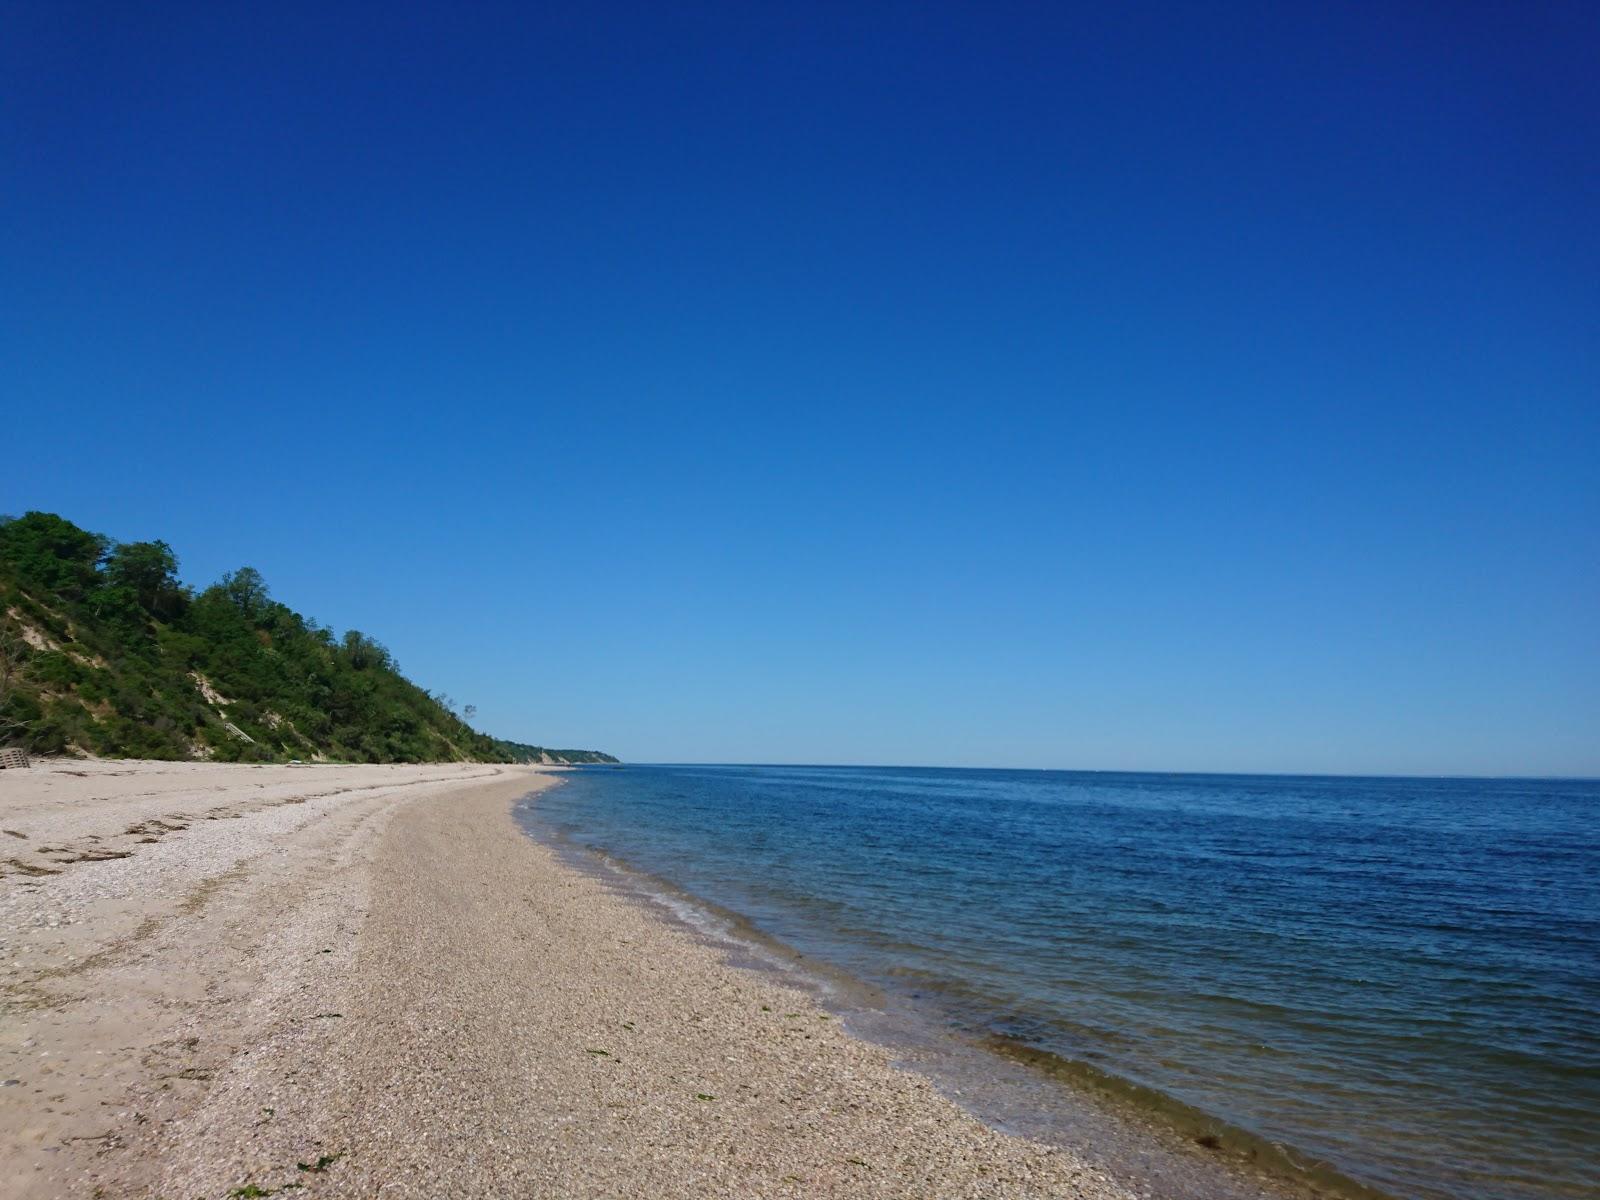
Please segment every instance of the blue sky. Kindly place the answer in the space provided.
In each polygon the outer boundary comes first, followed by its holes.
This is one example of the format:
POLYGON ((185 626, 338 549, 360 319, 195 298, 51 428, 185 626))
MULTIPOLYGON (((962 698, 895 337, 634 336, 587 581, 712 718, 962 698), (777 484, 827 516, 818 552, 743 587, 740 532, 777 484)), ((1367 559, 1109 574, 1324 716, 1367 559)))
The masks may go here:
POLYGON ((196 584, 249 562, 298 610, 384 639, 415 679, 476 706, 494 733, 652 760, 868 762, 1209 770, 1600 774, 1600 10, 1592 5, 437 5, 5 5, 0 10, 0 398, 8 440, 0 512, 44 508, 121 539, 167 538, 196 584))

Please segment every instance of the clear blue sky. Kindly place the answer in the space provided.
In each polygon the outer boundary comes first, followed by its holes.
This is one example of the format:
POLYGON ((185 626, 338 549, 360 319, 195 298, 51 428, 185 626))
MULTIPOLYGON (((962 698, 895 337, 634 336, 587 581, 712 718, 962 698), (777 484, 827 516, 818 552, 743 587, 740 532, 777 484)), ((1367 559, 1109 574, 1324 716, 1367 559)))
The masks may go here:
POLYGON ((124 540, 165 537, 195 584, 249 562, 301 612, 384 639, 414 678, 477 707, 493 733, 656 760, 884 762, 1110 768, 1600 774, 1600 5, 1317 4, 97 5, 0 3, 0 513, 42 507, 124 540))

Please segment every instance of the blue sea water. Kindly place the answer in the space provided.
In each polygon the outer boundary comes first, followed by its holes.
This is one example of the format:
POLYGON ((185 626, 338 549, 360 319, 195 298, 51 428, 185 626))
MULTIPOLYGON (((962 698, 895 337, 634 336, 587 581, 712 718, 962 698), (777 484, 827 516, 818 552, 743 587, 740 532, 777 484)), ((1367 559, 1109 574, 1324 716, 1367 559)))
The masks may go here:
POLYGON ((968 1034, 995 1034, 1146 1088, 1393 1196, 1487 1200, 1594 1197, 1600 1175, 1600 783, 1575 781, 1216 776, 903 768, 632 766, 580 772, 538 800, 537 819, 546 831, 611 856, 743 917, 765 934, 929 1009, 968 1034))

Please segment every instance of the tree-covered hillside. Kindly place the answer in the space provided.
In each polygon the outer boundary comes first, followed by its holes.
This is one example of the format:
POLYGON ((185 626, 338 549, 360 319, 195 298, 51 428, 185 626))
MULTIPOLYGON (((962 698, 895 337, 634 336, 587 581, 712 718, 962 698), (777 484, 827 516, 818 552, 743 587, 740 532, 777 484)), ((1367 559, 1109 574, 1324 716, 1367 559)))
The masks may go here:
POLYGON ((614 764, 620 761, 610 755, 598 751, 588 750, 547 748, 501 739, 495 739, 495 746, 504 761, 524 763, 559 763, 580 765, 597 764, 614 764))
POLYGON ((247 761, 295 759, 377 762, 476 761, 616 761, 595 751, 555 751, 503 741, 473 730, 448 702, 407 681, 384 645, 353 629, 340 636, 273 599, 262 576, 246 566, 198 593, 178 581, 176 556, 166 542, 116 543, 52 514, 31 512, 20 518, 0 518, 0 744, 18 744, 41 754, 247 761))

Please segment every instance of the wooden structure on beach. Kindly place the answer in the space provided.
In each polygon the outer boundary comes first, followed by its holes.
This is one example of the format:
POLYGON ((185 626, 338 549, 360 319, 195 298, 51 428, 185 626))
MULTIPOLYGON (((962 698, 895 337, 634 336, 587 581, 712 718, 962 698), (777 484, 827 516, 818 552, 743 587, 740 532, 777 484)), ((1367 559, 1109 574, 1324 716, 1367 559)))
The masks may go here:
POLYGON ((28 768, 32 765, 27 755, 22 749, 0 749, 0 769, 15 768, 28 768))

